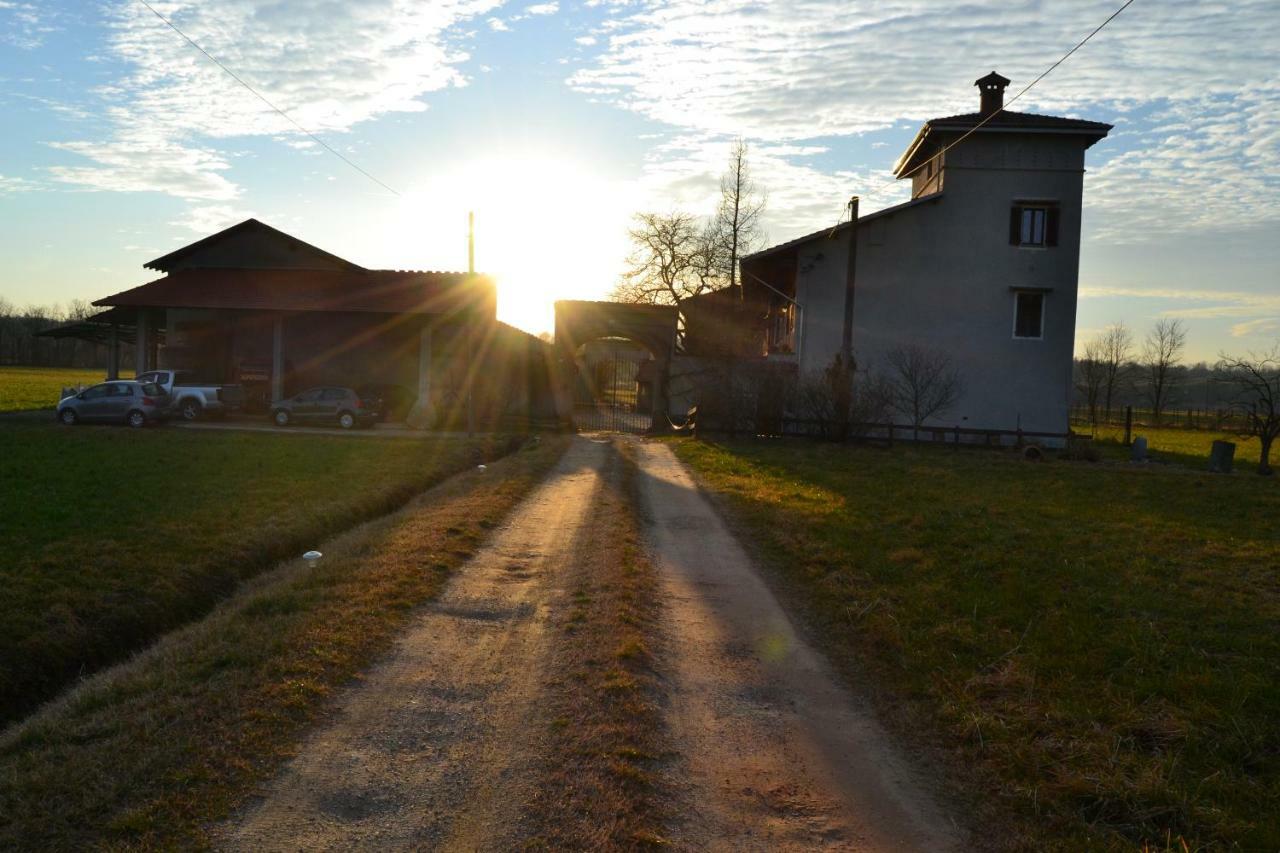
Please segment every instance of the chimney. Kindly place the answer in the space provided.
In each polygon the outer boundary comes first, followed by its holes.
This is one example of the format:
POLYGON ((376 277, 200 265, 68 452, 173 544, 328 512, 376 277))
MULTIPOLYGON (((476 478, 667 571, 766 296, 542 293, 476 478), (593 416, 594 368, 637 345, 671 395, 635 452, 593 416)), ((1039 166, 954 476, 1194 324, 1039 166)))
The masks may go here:
POLYGON ((975 85, 980 89, 981 96, 980 115, 985 118, 1002 109, 1004 101, 1004 91, 1011 81, 992 70, 991 73, 975 81, 975 85))

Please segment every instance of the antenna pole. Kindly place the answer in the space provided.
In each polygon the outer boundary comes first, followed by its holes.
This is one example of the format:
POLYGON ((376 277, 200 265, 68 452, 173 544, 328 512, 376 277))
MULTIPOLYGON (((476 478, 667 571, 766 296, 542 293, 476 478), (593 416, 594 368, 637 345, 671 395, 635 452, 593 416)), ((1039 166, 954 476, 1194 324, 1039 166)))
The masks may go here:
POLYGON ((474 212, 468 212, 468 272, 474 274, 475 272, 475 230, 474 232, 475 217, 474 212))

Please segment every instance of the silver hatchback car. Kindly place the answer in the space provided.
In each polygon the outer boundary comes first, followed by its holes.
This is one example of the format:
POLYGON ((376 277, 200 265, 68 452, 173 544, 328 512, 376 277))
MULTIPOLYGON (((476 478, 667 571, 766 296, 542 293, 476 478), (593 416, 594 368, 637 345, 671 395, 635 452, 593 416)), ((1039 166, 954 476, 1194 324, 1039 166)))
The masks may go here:
POLYGON ((121 380, 101 383, 60 401, 57 408, 57 419, 64 424, 71 425, 81 422, 123 423, 133 427, 142 427, 149 423, 160 422, 167 419, 168 396, 160 386, 154 383, 121 380))

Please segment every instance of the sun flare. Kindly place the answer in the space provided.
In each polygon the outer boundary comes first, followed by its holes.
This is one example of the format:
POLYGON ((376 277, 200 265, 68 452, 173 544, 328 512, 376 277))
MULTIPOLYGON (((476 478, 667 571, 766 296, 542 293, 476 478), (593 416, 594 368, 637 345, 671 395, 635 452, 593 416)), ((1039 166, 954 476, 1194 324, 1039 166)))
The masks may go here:
POLYGON ((629 218, 635 209, 634 188, 622 181, 607 178, 589 167, 554 155, 481 157, 427 176, 404 199, 394 240, 426 250, 417 254, 448 258, 457 269, 465 269, 467 213, 475 212, 475 269, 493 276, 498 283, 499 319, 534 333, 552 330, 555 300, 604 298, 617 280, 620 258, 625 255, 629 218))

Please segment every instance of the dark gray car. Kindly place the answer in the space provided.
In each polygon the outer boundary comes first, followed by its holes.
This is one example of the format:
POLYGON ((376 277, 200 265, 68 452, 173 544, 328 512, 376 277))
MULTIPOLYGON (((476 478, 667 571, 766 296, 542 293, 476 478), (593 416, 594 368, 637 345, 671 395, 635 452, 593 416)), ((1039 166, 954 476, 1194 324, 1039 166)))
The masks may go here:
POLYGON ((120 380, 101 383, 60 401, 57 408, 57 417, 63 424, 72 425, 82 422, 120 423, 135 427, 166 420, 169 399, 161 387, 153 383, 120 380))
POLYGON ((294 423, 304 423, 334 425, 347 429, 372 426, 378 419, 378 412, 351 389, 339 387, 316 387, 271 405, 271 417, 275 424, 282 427, 294 423))

